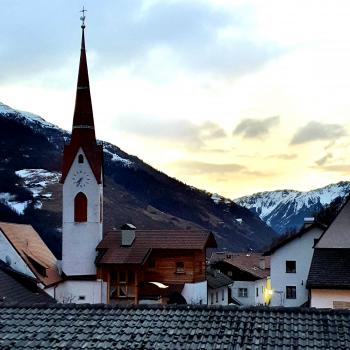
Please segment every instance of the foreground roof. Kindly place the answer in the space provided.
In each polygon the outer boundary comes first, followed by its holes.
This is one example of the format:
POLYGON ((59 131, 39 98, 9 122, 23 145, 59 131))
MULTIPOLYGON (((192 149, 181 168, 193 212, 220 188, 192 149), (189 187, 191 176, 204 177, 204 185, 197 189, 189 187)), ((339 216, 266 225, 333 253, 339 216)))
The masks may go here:
POLYGON ((307 282, 307 287, 312 288, 325 288, 350 289, 350 249, 315 249, 314 252, 307 282))
POLYGON ((122 246, 121 242, 121 231, 113 231, 106 234, 102 241, 98 244, 97 249, 100 253, 96 262, 99 264, 143 264, 146 260, 152 250, 168 250, 172 249, 191 250, 202 250, 209 247, 216 248, 216 242, 213 234, 207 231, 191 230, 135 230, 135 240, 131 246, 122 246))
POLYGON ((5 264, 0 261, 0 303, 12 303, 16 302, 35 303, 55 303, 55 300, 38 287, 37 286, 37 281, 31 278, 12 269, 5 264))
POLYGON ((231 306, 227 307, 189 306, 134 306, 128 307, 97 305, 58 304, 41 306, 0 305, 0 349, 7 349, 159 349, 311 349, 350 349, 350 310, 328 310, 293 308, 278 308, 256 307, 239 308, 231 306))
POLYGON ((31 225, 17 224, 0 222, 0 230, 5 236, 17 252, 22 258, 40 282, 47 286, 57 283, 61 280, 57 267, 57 260, 50 250, 40 237, 38 233, 35 231, 31 225), (45 270, 45 275, 41 274, 42 270, 45 270))
POLYGON ((264 255, 267 256, 273 254, 274 252, 287 244, 297 238, 299 238, 311 230, 317 228, 321 230, 326 230, 326 226, 318 222, 315 222, 307 226, 305 226, 296 233, 294 234, 288 235, 279 240, 272 244, 268 250, 264 252, 264 255))

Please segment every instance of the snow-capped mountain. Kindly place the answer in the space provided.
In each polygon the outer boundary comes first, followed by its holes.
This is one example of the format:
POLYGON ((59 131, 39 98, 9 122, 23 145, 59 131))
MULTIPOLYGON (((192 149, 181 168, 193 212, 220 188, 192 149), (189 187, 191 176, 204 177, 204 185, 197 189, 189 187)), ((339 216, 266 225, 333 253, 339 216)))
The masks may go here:
MULTIPOLYGON (((132 222, 140 229, 183 229, 206 228, 214 233, 220 246, 235 250, 260 249, 269 244, 277 234, 257 216, 246 209, 218 195, 214 195, 187 185, 156 170, 136 157, 128 154, 112 144, 100 141, 103 145, 104 153, 104 173, 106 186, 104 190, 104 226, 105 230, 120 226, 126 222, 132 222)), ((61 221, 61 187, 59 183, 61 167, 63 145, 70 139, 70 133, 48 122, 36 115, 26 112, 22 112, 0 103, 0 221, 31 223, 56 255, 60 257, 61 221)))
POLYGON ((321 188, 305 192, 290 190, 282 190, 262 192, 256 193, 252 195, 239 198, 235 200, 236 203, 249 209, 255 213, 278 233, 283 233, 289 230, 301 228, 305 217, 312 217, 324 207, 329 204, 338 197, 345 198, 350 192, 350 182, 340 182, 335 184, 331 184, 321 188))

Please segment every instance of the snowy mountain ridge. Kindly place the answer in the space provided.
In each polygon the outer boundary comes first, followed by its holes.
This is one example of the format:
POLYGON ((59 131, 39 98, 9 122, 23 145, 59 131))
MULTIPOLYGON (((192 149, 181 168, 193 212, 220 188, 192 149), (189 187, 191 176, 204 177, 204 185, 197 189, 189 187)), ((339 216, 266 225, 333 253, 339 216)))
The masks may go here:
POLYGON ((300 227, 303 223, 304 217, 312 216, 316 213, 323 207, 329 204, 338 197, 346 197, 350 192, 350 182, 342 181, 335 184, 331 184, 324 187, 309 191, 283 190, 259 192, 252 195, 241 197, 235 200, 236 203, 249 209, 255 213, 276 231, 282 233, 288 230, 300 227))

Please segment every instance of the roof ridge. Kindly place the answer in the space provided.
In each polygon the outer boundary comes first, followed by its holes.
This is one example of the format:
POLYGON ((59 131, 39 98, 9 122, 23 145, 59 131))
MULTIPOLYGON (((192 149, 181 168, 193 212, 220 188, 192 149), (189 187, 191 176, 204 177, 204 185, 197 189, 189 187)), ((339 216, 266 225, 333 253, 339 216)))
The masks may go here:
POLYGON ((124 310, 204 310, 223 311, 262 312, 273 313, 296 314, 294 313, 303 314, 322 314, 326 313, 337 314, 337 313, 344 314, 350 314, 350 309, 331 309, 327 308, 321 309, 317 308, 295 307, 284 307, 276 306, 278 307, 264 306, 242 306, 230 305, 226 306, 220 305, 149 305, 120 305, 98 304, 73 304, 75 303, 61 304, 38 303, 30 304, 17 302, 19 303, 12 303, 0 304, 0 308, 25 308, 66 309, 80 309, 84 310, 93 309, 124 310))

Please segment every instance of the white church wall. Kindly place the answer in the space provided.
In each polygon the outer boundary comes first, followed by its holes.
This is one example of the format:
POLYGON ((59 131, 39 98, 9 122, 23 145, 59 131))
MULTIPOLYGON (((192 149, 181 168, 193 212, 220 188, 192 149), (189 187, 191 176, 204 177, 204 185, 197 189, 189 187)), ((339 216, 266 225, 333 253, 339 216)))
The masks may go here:
POLYGON ((98 184, 82 149, 81 148, 78 152, 68 173, 63 186, 63 212, 62 267, 65 274, 69 276, 74 275, 92 275, 96 274, 96 268, 94 263, 96 255, 96 247, 102 238, 102 222, 100 217, 101 211, 101 201, 103 193, 103 188, 102 184, 98 184), (74 222, 74 198, 79 192, 83 192, 86 196, 88 200, 87 222, 79 223, 74 222), (90 179, 88 184, 82 188, 77 187, 73 179, 74 175, 79 171, 83 171, 90 179), (78 158, 81 153, 84 157, 84 162, 79 164, 78 158))
POLYGON ((107 283, 101 280, 91 281, 80 281, 65 281, 55 286, 45 289, 46 292, 53 297, 60 303, 87 303, 91 304, 102 303, 107 303, 107 283))
POLYGON ((14 248, 2 232, 0 230, 0 259, 7 264, 13 269, 30 277, 35 278, 35 276, 31 270, 26 263, 14 248))
POLYGON ((187 303, 190 304, 207 304, 207 281, 202 281, 204 282, 192 283, 185 283, 184 288, 181 294, 185 298, 187 303))

